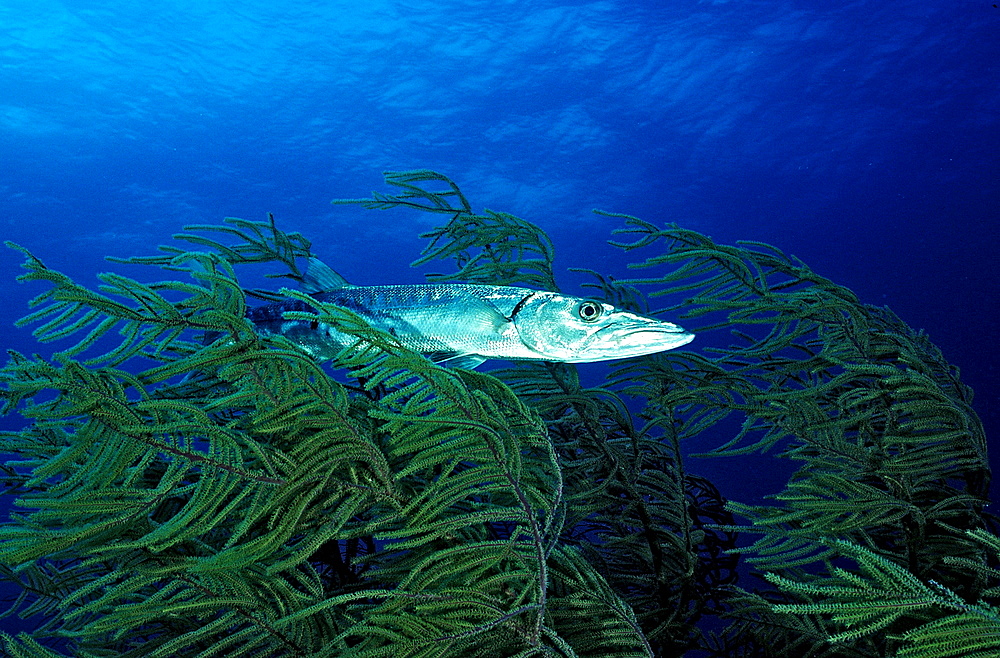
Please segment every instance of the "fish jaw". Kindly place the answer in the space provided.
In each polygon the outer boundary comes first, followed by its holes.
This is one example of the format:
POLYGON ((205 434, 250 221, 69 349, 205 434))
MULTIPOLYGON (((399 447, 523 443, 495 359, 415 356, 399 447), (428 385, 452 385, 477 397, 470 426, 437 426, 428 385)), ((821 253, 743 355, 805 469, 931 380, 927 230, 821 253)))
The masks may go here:
POLYGON ((624 316, 615 323, 594 333, 590 338, 569 361, 574 362, 588 362, 637 357, 674 349, 690 343, 694 339, 694 335, 676 324, 619 311, 624 316))

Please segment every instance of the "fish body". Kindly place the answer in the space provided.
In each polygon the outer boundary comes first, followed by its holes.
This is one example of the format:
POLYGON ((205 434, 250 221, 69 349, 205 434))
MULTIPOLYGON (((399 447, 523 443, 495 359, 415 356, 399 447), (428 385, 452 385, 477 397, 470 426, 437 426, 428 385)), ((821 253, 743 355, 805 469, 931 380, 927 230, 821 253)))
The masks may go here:
MULTIPOLYGON (((311 262, 306 284, 308 288, 326 287, 310 291, 314 299, 350 310, 373 326, 395 336, 405 347, 424 354, 436 362, 472 368, 489 359, 538 360, 576 363, 633 357, 676 348, 691 341, 694 336, 673 323, 621 310, 600 301, 512 286, 442 283, 402 285, 352 286, 320 262, 311 262)), ((284 336, 321 360, 332 358, 357 339, 323 322, 287 319, 284 314, 290 311, 316 312, 312 307, 296 299, 252 308, 247 315, 260 333, 284 336)))

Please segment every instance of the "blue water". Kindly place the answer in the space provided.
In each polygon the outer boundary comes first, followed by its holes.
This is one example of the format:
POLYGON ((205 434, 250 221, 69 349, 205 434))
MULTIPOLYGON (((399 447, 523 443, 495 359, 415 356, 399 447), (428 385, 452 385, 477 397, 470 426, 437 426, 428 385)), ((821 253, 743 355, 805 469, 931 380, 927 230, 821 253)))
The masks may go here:
MULTIPOLYGON (((627 258, 604 243, 619 222, 590 214, 594 206, 702 231, 725 243, 745 238, 773 243, 874 304, 888 304, 913 327, 924 328, 976 391, 976 405, 991 437, 1000 436, 1000 11, 991 1, 920 0, 823 3, 795 1, 507 1, 163 2, 4 0, 0 7, 0 237, 25 245, 48 264, 86 283, 112 266, 102 256, 149 254, 187 223, 216 223, 227 215, 260 220, 273 211, 282 227, 309 235, 317 253, 354 283, 418 282, 423 274, 408 267, 423 245, 416 235, 440 219, 419 213, 378 213, 329 205, 333 197, 363 197, 384 188, 380 171, 433 168, 455 179, 475 206, 511 212, 543 226, 555 241, 560 269, 577 266, 625 276, 627 258)), ((11 326, 40 288, 12 284, 21 258, 5 249, 0 255, 0 344, 27 352, 36 350, 27 331, 11 326)), ((737 464, 722 489, 730 496, 749 486, 737 464)))

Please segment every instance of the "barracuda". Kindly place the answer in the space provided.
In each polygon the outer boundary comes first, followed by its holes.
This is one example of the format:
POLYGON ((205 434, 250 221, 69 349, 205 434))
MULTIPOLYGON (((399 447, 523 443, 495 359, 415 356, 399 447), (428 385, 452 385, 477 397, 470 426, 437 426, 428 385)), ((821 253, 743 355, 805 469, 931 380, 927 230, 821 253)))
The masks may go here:
MULTIPOLYGON (((475 284, 433 284, 353 286, 317 259, 311 259, 302 287, 317 300, 353 311, 372 326, 392 334, 408 348, 422 353, 435 362, 472 369, 488 359, 535 360, 579 363, 634 357, 677 348, 691 341, 694 336, 673 323, 621 310, 605 302, 518 287, 475 284)), ((356 339, 323 322, 286 319, 285 312, 315 310, 297 299, 252 308, 247 315, 260 333, 285 336, 320 360, 331 358, 356 339)))

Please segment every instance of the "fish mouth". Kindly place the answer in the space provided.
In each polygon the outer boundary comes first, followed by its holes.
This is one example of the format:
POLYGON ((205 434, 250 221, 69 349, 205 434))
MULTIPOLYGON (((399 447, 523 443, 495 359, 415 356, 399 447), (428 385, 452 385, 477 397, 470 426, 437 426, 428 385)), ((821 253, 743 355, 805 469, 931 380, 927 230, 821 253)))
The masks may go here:
POLYGON ((587 360, 606 360, 641 356, 678 348, 692 341, 695 336, 678 325, 657 321, 657 324, 635 323, 628 326, 611 326, 603 328, 592 335, 586 350, 587 360))
POLYGON ((666 349, 682 346, 692 341, 695 335, 676 325, 671 325, 667 327, 637 327, 614 332, 616 341, 622 346, 633 345, 638 346, 644 344, 651 346, 661 343, 667 343, 671 346, 666 349))

